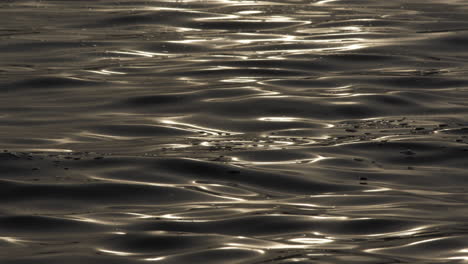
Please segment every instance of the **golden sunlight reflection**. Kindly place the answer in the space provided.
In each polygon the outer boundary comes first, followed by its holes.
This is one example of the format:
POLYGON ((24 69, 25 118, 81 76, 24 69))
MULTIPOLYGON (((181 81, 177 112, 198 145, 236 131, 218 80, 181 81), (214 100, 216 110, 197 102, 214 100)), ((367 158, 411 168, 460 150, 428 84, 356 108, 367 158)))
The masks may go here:
POLYGON ((149 182, 135 181, 129 180, 117 179, 107 178, 89 175, 88 178, 97 180, 111 182, 123 184, 127 184, 144 185, 150 186, 167 187, 180 188, 184 188, 185 185, 183 184, 169 184, 161 183, 149 182))
MULTIPOLYGON (((248 56, 236 54, 237 55, 229 54, 215 54, 210 56, 213 58, 227 58, 238 59, 245 60, 249 58, 248 56)), ((211 60, 206 60, 209 61, 211 60)))
POLYGON ((217 248, 217 249, 224 250, 244 250, 253 251, 260 254, 265 254, 265 252, 264 250, 247 247, 233 246, 232 247, 232 243, 231 246, 217 248))
POLYGON ((312 218, 322 220, 339 221, 349 220, 350 218, 346 216, 311 216, 312 218))
POLYGON ((182 81, 186 83, 186 84, 195 85, 201 85, 206 84, 195 79, 188 77, 177 77, 176 79, 180 81, 182 81))
POLYGON ((256 10, 243 10, 245 11, 241 11, 237 12, 237 14, 246 15, 257 14, 264 13, 264 11, 256 10))
POLYGON ((258 195, 257 193, 246 190, 234 188, 225 185, 219 184, 209 183, 211 184, 205 183, 203 184, 196 181, 193 181, 194 184, 198 186, 198 188, 205 189, 203 190, 211 191, 219 193, 229 194, 239 196, 249 196, 253 197, 258 195))
POLYGON ((212 220, 197 219, 191 218, 185 218, 181 216, 169 214, 165 214, 158 217, 165 219, 169 219, 173 221, 174 222, 185 222, 196 223, 211 222, 212 220))
MULTIPOLYGON (((243 39, 235 40, 235 42, 243 44, 249 44, 257 42, 263 42, 270 41, 268 42, 279 41, 283 41, 287 42, 296 40, 296 36, 290 35, 282 35, 275 38, 268 38, 252 39, 254 38, 247 39, 243 39)), ((243 36, 258 36, 258 34, 248 33, 239 33, 236 35, 243 36)))
POLYGON ((98 248, 97 251, 104 253, 105 253, 118 256, 127 256, 138 255, 135 253, 126 252, 110 250, 98 248))
MULTIPOLYGON (((420 233, 424 232, 425 230, 430 228, 434 226, 432 225, 426 225, 422 226, 406 230, 398 231, 394 232, 382 233, 377 233, 368 235, 366 236, 372 237, 391 236, 411 236, 420 233)), ((417 243, 423 243, 426 241, 420 241, 418 242, 414 242, 417 243)), ((414 245, 416 244, 411 244, 414 245)))
POLYGON ((167 257, 165 256, 159 256, 161 257, 148 258, 142 259, 145 261, 161 261, 167 259, 167 257))
MULTIPOLYGON (((335 52, 350 51, 357 50, 369 47, 369 45, 367 44, 360 43, 345 45, 344 46, 342 42, 340 42, 341 45, 334 47, 319 48, 307 49, 288 49, 274 50, 258 51, 257 54, 261 54, 282 53, 292 55, 301 55, 311 53, 331 52, 335 52)), ((326 41, 329 42, 331 41, 326 41)))
POLYGON ((341 1, 339 0, 320 0, 322 1, 318 1, 314 4, 318 5, 322 5, 334 2, 341 1))
MULTIPOLYGON (((140 10, 147 11, 180 11, 192 13, 201 13, 200 11, 188 9, 177 7, 163 7, 157 6, 141 5, 143 6, 138 6, 138 8, 135 8, 134 11, 140 10)), ((183 2, 193 2, 190 0, 183 0, 183 2)), ((175 1, 178 2, 178 0, 175 1)))
POLYGON ((281 122, 292 122, 301 120, 300 118, 290 117, 260 117, 262 118, 258 118, 258 120, 263 121, 281 122))
POLYGON ((276 165, 297 164, 308 164, 320 162, 320 161, 328 159, 333 159, 333 157, 326 157, 318 155, 317 156, 313 158, 303 159, 285 160, 277 161, 252 161, 244 160, 238 157, 231 157, 231 159, 235 164, 250 165, 276 165))
MULTIPOLYGON (((248 247, 241 244, 237 245, 233 243, 232 246, 230 243, 226 243, 225 246, 216 248, 212 248, 209 250, 238 250, 251 251, 256 253, 260 255, 262 255, 267 254, 265 250, 252 247, 248 247)), ((153 262, 166 260, 172 256, 176 256, 180 254, 173 254, 175 255, 167 256, 162 256, 149 258, 145 258, 142 260, 146 261, 150 261, 153 262)))
POLYGON ((34 148, 32 149, 28 149, 28 151, 37 152, 59 152, 70 153, 74 151, 70 149, 65 149, 49 148, 34 148))
POLYGON ((446 239, 445 237, 437 237, 439 238, 434 238, 422 240, 406 244, 398 246, 392 247, 373 248, 364 250, 364 252, 370 253, 387 250, 392 249, 404 248, 406 247, 413 246, 430 242, 446 239))
POLYGON ((191 144, 162 144, 158 147, 160 148, 175 149, 177 149, 188 148, 194 146, 191 144))
POLYGON ((349 101, 345 102, 329 102, 329 104, 336 105, 351 105, 362 104, 359 102, 352 101, 349 101))
POLYGON ((412 246, 416 245, 430 242, 445 239, 445 237, 438 237, 440 238, 435 238, 423 240, 415 242, 410 243, 405 245, 403 245, 400 247, 412 246))
MULTIPOLYGON (((210 0, 215 3, 225 4, 231 6, 253 6, 271 4, 269 5, 273 5, 275 4, 271 2, 267 2, 256 0, 214 0, 210 0)), ((182 2, 200 2, 200 0, 179 0, 182 2)))
POLYGON ((268 240, 238 236, 238 237, 230 242, 224 244, 227 246, 233 247, 248 248, 264 250, 287 249, 302 249, 313 248, 317 247, 322 244, 329 244, 335 241, 330 237, 324 237, 320 234, 321 237, 308 237, 304 236, 289 238, 284 241, 286 242, 268 240))
MULTIPOLYGON (((163 183, 149 182, 137 181, 118 179, 107 178, 89 175, 88 178, 103 181, 118 183, 122 184, 143 185, 149 186, 168 187, 182 189, 186 190, 188 185, 184 184, 169 184, 163 183)), ((223 195, 211 193, 205 193, 205 195, 207 195, 224 199, 238 201, 245 201, 245 199, 223 195)))
POLYGON ((393 189, 385 187, 380 188, 367 190, 363 190, 362 192, 382 192, 389 191, 393 190, 393 189))
POLYGON ((238 77, 234 78, 229 78, 221 80, 221 82, 232 83, 248 83, 257 82, 257 79, 253 79, 252 77, 238 77))
POLYGON ((176 32, 183 32, 198 31, 203 31, 200 29, 193 28, 183 27, 172 27, 172 29, 176 32))
POLYGON ((54 142, 55 142, 55 143, 60 145, 65 144, 77 143, 81 143, 83 141, 76 140, 69 137, 65 137, 63 138, 56 138, 46 139, 54 142))
POLYGON ((88 217, 80 216, 73 216, 69 218, 71 219, 71 220, 83 222, 98 224, 105 225, 117 225, 122 223, 114 222, 114 221, 112 222, 99 220, 88 217))
POLYGON ((167 127, 172 128, 178 129, 195 132, 202 132, 213 135, 227 134, 234 135, 239 135, 244 133, 239 132, 229 131, 225 130, 215 129, 187 123, 175 121, 175 119, 179 119, 177 118, 173 118, 171 119, 156 119, 157 122, 167 125, 167 127))
POLYGON ((318 246, 321 245, 328 244, 336 241, 329 237, 323 238, 313 238, 302 237, 298 238, 293 238, 286 240, 288 243, 273 241, 258 240, 250 238, 246 239, 241 239, 237 242, 233 242, 225 243, 226 246, 244 248, 255 249, 264 251, 265 250, 269 250, 282 249, 280 250, 289 249, 304 249, 320 247, 318 246))
POLYGON ((156 217, 153 215, 151 215, 139 213, 125 213, 129 215, 135 216, 139 219, 143 219, 156 217))
POLYGON ((362 27, 354 26, 348 26, 344 27, 339 28, 346 31, 354 31, 359 32, 363 31, 363 28, 362 27))
POLYGON ((225 245, 233 247, 241 247, 250 248, 265 249, 269 250, 274 249, 300 249, 305 247, 302 245, 289 245, 284 243, 274 242, 269 243, 265 245, 261 245, 250 243, 235 243, 229 242, 231 243, 225 243, 225 245))
POLYGON ((123 75, 127 74, 123 72, 112 71, 103 69, 101 70, 87 70, 87 72, 88 72, 104 75, 123 75))
POLYGON ((305 244, 324 244, 333 242, 334 240, 326 238, 294 238, 289 240, 291 242, 305 244))
POLYGON ((205 42, 210 41, 206 39, 186 39, 184 40, 180 40, 166 41, 169 43, 174 43, 185 44, 189 44, 205 42))
POLYGON ((116 232, 111 232, 111 234, 120 235, 127 235, 127 233, 118 231, 114 231, 116 232))
POLYGON ((156 56, 161 56, 166 57, 171 56, 175 56, 176 54, 171 53, 171 54, 164 52, 160 53, 162 52, 156 53, 158 52, 151 52, 135 50, 127 50, 123 51, 106 51, 106 53, 115 54, 129 55, 145 57, 152 58, 156 56))
POLYGON ((29 242, 26 240, 24 240, 12 237, 4 237, 0 236, 0 240, 3 241, 13 244, 17 244, 18 245, 23 244, 20 242, 29 242))
POLYGON ((201 21, 218 20, 223 20, 236 19, 241 17, 237 15, 222 15, 224 16, 209 17, 205 17, 193 19, 196 21, 201 21))
POLYGON ((468 256, 459 256, 455 257, 449 257, 445 259, 452 260, 460 260, 467 261, 468 263, 468 256))
POLYGON ((226 70, 230 70, 239 69, 238 67, 226 66, 221 66, 217 65, 219 66, 208 67, 203 69, 205 71, 211 71, 226 70))
POLYGON ((120 136, 111 135, 100 133, 94 133, 86 131, 82 131, 76 134, 79 135, 77 136, 84 137, 93 138, 105 140, 130 140, 135 138, 136 137, 120 136))

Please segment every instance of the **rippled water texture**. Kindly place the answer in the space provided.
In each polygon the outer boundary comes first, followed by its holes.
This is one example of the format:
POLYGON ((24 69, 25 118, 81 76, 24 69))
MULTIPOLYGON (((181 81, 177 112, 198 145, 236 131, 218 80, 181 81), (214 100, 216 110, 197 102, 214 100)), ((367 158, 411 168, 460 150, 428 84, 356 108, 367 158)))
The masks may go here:
POLYGON ((0 2, 0 232, 0 263, 13 264, 240 263, 462 263, 468 260, 468 0, 322 0, 294 0, 268 1, 216 0, 179 1, 173 0, 81 0, 4 0, 0 2))

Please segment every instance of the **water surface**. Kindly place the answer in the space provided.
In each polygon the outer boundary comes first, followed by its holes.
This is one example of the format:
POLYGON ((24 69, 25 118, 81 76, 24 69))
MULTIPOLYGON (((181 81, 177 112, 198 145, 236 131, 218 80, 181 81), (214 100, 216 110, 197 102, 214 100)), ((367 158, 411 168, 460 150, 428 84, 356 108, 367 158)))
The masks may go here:
POLYGON ((0 257, 3 264, 120 263, 464 263, 468 258, 468 177, 468 2, 462 0, 358 1, 325 0, 321 1, 164 0, 78 1, 54 0, 9 0, 0 2, 0 150, 0 257))

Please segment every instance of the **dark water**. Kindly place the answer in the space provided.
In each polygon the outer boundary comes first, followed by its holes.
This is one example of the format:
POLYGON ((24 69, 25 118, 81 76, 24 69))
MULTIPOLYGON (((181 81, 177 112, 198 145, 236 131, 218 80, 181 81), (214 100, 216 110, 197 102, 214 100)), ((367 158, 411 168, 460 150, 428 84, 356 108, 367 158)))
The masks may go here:
POLYGON ((130 263, 463 263, 468 257, 468 0, 328 1, 293 0, 271 1, 212 0, 184 1, 166 0, 76 1, 1 0, 0 4, 0 156, 0 259, 1 264, 130 263))

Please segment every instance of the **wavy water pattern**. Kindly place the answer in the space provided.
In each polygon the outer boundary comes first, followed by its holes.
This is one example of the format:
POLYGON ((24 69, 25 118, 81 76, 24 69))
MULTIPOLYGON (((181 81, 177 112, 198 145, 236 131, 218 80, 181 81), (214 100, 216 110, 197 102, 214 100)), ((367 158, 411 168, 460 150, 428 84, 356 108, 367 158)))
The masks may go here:
POLYGON ((9 0, 0 2, 0 263, 11 264, 116 263, 276 263, 465 263, 468 259, 468 177, 468 1, 459 0, 360 1, 340 0, 160 0, 80 1, 58 0, 9 0))

